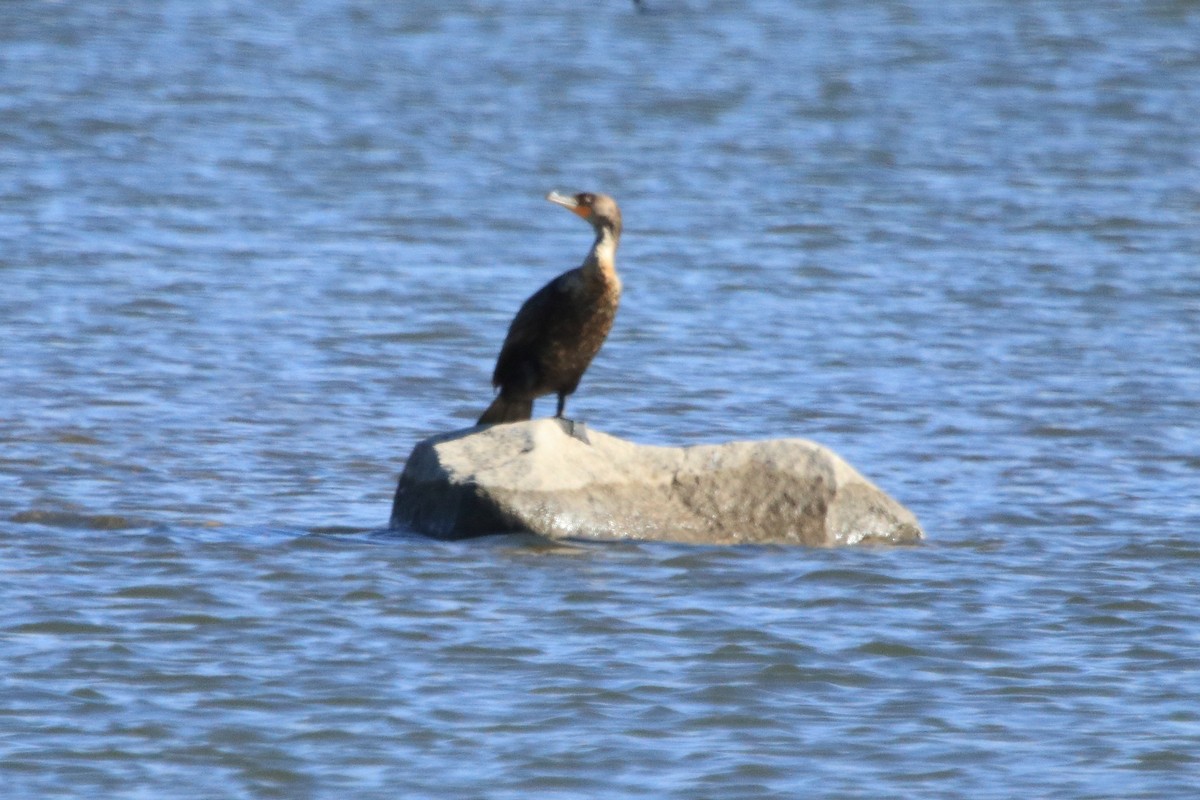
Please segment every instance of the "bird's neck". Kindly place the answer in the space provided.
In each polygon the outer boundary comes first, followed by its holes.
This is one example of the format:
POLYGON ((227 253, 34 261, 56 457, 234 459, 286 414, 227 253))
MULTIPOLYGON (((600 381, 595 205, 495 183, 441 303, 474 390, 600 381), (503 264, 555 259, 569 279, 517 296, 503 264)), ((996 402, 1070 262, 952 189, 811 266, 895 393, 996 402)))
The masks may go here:
POLYGON ((616 272, 615 263, 615 254, 619 238, 613 230, 605 227, 599 230, 595 241, 582 267, 586 277, 600 279, 606 282, 619 282, 616 272))

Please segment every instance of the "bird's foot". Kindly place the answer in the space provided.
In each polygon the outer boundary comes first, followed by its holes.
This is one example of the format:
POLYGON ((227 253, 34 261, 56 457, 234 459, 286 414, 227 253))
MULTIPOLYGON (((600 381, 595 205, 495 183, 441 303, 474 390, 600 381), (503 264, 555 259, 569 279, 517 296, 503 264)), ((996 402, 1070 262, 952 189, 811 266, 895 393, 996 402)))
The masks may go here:
POLYGON ((589 445, 591 444, 587 434, 586 423, 562 417, 554 417, 560 426, 567 435, 589 445))

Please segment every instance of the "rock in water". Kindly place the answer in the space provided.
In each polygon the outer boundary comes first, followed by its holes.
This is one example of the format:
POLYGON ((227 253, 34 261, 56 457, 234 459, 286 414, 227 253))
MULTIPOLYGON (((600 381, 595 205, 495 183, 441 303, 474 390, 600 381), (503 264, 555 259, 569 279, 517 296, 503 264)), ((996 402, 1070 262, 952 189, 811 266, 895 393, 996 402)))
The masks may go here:
POLYGON ((504 532, 527 531, 549 537, 599 540, 632 539, 715 544, 762 543, 832 546, 865 543, 911 543, 924 538, 916 516, 864 478, 831 450, 806 440, 789 439, 693 446, 680 448, 639 445, 592 430, 585 437, 571 436, 559 420, 540 420, 464 430, 429 438, 416 445, 400 478, 392 513, 392 526, 407 526, 433 537, 453 539, 504 532))

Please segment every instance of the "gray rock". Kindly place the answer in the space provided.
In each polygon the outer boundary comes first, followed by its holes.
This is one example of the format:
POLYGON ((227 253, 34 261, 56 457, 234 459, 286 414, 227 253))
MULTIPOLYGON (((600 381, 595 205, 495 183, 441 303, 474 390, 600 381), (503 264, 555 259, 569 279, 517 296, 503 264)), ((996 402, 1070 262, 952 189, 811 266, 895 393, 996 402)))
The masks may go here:
POLYGON ((639 445, 592 430, 584 437, 572 437, 558 420, 543 419, 454 432, 423 440, 414 449, 399 480, 392 513, 392 526, 407 526, 433 537, 454 539, 501 532, 528 531, 549 537, 599 540, 632 539, 717 544, 766 543, 832 546, 871 542, 904 543, 924 538, 916 516, 860 475, 832 451, 810 441, 791 439, 693 446, 680 448, 639 445))

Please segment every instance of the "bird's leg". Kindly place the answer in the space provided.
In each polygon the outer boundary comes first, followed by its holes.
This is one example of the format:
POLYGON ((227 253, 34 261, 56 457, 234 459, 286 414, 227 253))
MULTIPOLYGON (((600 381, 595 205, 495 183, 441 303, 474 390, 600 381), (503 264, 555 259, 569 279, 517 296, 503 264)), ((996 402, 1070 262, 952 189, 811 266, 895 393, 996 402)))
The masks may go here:
POLYGON ((586 444, 591 444, 586 431, 586 427, 583 423, 568 419, 563 416, 565 408, 566 395, 561 393, 558 396, 558 404, 555 418, 559 420, 564 432, 570 436, 586 444))

